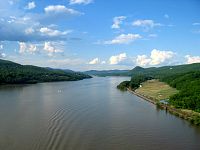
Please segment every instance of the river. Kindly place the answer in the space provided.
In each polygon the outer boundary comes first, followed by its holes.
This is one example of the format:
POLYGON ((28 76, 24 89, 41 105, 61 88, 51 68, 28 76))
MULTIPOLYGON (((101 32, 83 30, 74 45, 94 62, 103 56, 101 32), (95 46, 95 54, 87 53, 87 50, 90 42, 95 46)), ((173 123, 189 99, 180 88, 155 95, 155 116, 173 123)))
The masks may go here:
POLYGON ((200 128, 193 125, 186 121, 168 113, 163 110, 157 109, 156 106, 128 92, 122 92, 116 89, 117 84, 124 80, 128 80, 130 78, 122 77, 93 77, 95 78, 79 81, 43 83, 30 85, 0 86, 0 150, 148 150, 171 150, 175 149, 188 150, 199 150, 200 146, 200 128))

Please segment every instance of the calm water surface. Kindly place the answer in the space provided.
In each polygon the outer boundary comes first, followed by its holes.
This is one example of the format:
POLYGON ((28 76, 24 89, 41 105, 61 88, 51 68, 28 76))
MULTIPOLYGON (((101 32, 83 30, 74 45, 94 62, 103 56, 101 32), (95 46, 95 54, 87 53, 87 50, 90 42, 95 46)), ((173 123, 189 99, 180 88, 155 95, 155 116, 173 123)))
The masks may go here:
POLYGON ((116 89, 116 85, 122 81, 128 79, 124 77, 112 77, 100 78, 96 78, 73 82, 40 83, 40 84, 21 86, 6 86, 0 87, 0 150, 148 150, 171 150, 175 149, 186 150, 200 150, 200 128, 191 125, 186 121, 156 108, 157 107, 127 92, 122 92, 116 89))

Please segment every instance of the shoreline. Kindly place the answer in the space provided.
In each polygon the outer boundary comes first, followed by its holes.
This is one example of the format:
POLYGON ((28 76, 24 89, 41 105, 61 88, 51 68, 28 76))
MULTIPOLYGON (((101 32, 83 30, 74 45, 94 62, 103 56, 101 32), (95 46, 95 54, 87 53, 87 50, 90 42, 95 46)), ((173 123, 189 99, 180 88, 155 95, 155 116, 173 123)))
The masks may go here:
POLYGON ((31 82, 17 83, 0 83, 0 87, 7 86, 13 86, 28 85, 32 85, 41 83, 45 83, 58 82, 66 82, 75 81, 79 81, 94 78, 92 77, 88 77, 84 78, 75 80, 60 80, 46 81, 41 81, 31 82))
POLYGON ((198 121, 199 118, 200 120, 200 113, 196 112, 194 112, 191 110, 187 110, 177 109, 172 106, 164 104, 162 104, 151 99, 138 93, 137 93, 129 88, 127 88, 127 92, 128 91, 133 94, 155 105, 161 109, 164 109, 170 113, 183 119, 190 121, 192 124, 198 125, 200 126, 199 122, 198 124, 196 124, 196 121, 198 121), (196 118, 197 120, 195 120, 196 118))
POLYGON ((151 103, 156 105, 156 102, 152 100, 151 99, 144 96, 138 93, 137 93, 129 88, 127 88, 128 91, 133 94, 151 103))

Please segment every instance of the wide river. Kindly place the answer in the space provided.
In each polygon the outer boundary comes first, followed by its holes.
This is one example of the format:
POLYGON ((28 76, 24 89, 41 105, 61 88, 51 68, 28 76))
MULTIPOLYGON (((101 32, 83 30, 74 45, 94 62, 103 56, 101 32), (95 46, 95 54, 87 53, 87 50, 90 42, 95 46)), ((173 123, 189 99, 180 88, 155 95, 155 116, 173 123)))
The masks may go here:
POLYGON ((116 89, 116 85, 122 81, 129 79, 124 77, 94 77, 96 78, 72 82, 64 82, 44 83, 31 85, 11 86, 0 86, 0 150, 200 150, 200 128, 192 125, 188 122, 157 108, 152 104, 127 92, 122 92, 116 89))

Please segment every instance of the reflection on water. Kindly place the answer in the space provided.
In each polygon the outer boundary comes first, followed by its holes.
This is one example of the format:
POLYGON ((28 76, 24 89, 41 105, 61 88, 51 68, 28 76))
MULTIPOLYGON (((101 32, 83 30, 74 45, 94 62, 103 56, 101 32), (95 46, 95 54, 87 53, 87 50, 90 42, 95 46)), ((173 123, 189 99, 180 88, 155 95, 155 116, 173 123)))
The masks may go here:
POLYGON ((116 89, 116 85, 122 81, 129 79, 124 77, 115 77, 97 78, 73 82, 42 83, 33 85, 13 86, 1 86, 0 89, 0 150, 11 150, 15 149, 26 150, 134 150, 147 150, 174 149, 197 150, 200 146, 200 128, 191 125, 186 121, 156 108, 157 107, 127 92, 122 92, 116 89))

